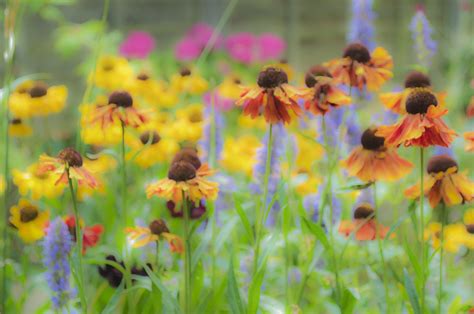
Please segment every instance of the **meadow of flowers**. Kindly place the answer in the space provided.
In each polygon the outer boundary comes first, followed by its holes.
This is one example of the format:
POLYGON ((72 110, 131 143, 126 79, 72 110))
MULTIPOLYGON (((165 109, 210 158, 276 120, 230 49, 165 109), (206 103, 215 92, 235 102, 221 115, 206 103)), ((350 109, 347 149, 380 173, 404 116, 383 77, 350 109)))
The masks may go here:
POLYGON ((94 24, 61 24, 56 34, 57 48, 68 54, 83 54, 84 61, 78 68, 83 84, 64 84, 48 74, 36 73, 18 74, 15 68, 16 53, 22 49, 16 40, 28 10, 59 19, 62 2, 7 0, 4 10, 0 160, 1 230, 0 247, 0 313, 474 313, 474 80, 473 1, 455 1, 460 24, 457 38, 439 38, 423 5, 413 6, 411 22, 400 27, 411 36, 411 63, 402 65, 376 39, 374 0, 349 0, 350 19, 347 23, 347 39, 329 60, 315 60, 309 68, 297 69, 286 59, 290 44, 275 32, 223 31, 238 0, 230 0, 217 24, 196 23, 169 47, 158 46, 159 40, 143 29, 120 35, 107 24, 113 1, 105 0, 101 20, 94 24), (454 54, 439 48, 443 40, 449 41, 454 54), (434 57, 443 60, 442 66, 434 66, 434 57), (442 77, 433 81, 433 72, 442 77))

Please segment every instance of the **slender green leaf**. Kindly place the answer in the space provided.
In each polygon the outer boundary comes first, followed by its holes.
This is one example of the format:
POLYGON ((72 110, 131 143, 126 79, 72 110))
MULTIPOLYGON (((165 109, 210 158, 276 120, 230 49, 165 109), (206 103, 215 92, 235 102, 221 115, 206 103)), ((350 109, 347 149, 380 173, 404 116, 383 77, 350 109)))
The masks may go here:
POLYGON ((175 297, 171 295, 171 294, 163 284, 161 281, 147 265, 143 265, 143 267, 150 278, 153 284, 161 291, 164 309, 163 310, 164 313, 181 313, 181 311, 178 303, 177 302, 175 297))
POLYGON ((117 312, 116 308, 124 291, 124 280, 122 280, 121 284, 116 289, 114 293, 110 299, 107 303, 107 305, 102 312, 102 314, 108 314, 115 313, 117 312))
POLYGON ((266 263, 262 263, 262 267, 259 268, 257 272, 253 277, 251 282, 250 285, 248 293, 248 309, 247 313, 250 314, 256 314, 258 310, 260 301, 261 288, 265 273, 266 267, 266 263))
POLYGON ((227 294, 227 299, 229 303, 231 310, 233 314, 244 314, 245 312, 244 305, 242 301, 237 281, 235 277, 233 260, 233 256, 231 256, 229 265, 227 279, 228 277, 228 282, 226 294, 227 294))
POLYGON ((253 231, 250 223, 247 216, 240 203, 234 197, 234 202, 236 210, 245 229, 247 233, 249 239, 252 243, 254 240, 253 231))
POLYGON ((349 314, 353 313, 354 309, 355 306, 357 302, 357 298, 354 295, 351 290, 344 286, 342 287, 341 308, 341 312, 344 314, 349 314))
POLYGON ((317 239, 321 242, 325 249, 330 249, 330 245, 323 228, 321 226, 310 221, 307 218, 303 217, 303 220, 306 225, 311 232, 315 235, 317 239))
POLYGON ((409 297, 410 302, 412 306, 413 310, 415 314, 421 314, 420 306, 419 301, 418 295, 414 284, 406 269, 404 269, 404 282, 405 288, 409 297))

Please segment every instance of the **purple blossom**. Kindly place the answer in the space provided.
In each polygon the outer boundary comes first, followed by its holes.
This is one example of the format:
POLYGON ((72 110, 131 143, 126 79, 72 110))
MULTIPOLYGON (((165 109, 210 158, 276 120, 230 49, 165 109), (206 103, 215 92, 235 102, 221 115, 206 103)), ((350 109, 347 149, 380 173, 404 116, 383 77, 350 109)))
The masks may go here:
POLYGON ((149 33, 142 31, 136 31, 129 34, 125 40, 120 46, 119 51, 122 56, 129 58, 146 59, 150 53, 154 50, 155 46, 155 41, 153 37, 149 33))
MULTIPOLYGON (((321 200, 327 186, 323 185, 319 189, 318 193, 308 195, 304 197, 303 202, 303 206, 307 212, 311 215, 311 219, 315 222, 319 222, 319 216, 321 212, 321 200)), ((332 197, 333 218, 332 221, 334 225, 340 218, 342 209, 342 205, 339 199, 333 194, 332 197)), ((327 203, 326 208, 326 217, 329 219, 330 215, 329 211, 330 207, 327 203)), ((325 222, 325 217, 323 217, 322 221, 325 222)))
POLYGON ((410 24, 410 28, 412 32, 412 37, 414 42, 414 46, 418 63, 426 68, 428 68, 431 64, 432 59, 435 54, 437 50, 437 42, 432 38, 433 30, 425 14, 424 6, 418 5, 416 9, 416 12, 412 19, 410 24))
POLYGON ((349 31, 347 35, 347 40, 350 42, 360 42, 371 50, 375 48, 374 34, 375 34, 374 22, 375 14, 372 9, 373 4, 373 0, 352 0, 352 5, 351 10, 352 14, 351 21, 349 27, 349 31))
POLYGON ((209 106, 205 106, 204 113, 204 119, 205 123, 203 132, 203 136, 200 142, 200 146, 202 147, 203 160, 209 163, 210 161, 211 146, 214 146, 215 161, 219 161, 223 146, 223 136, 224 118, 221 112, 215 108, 214 110, 214 114, 212 114, 212 107, 208 105, 209 106), (214 126, 214 139, 211 138, 213 124, 214 126), (214 119, 214 121, 211 120, 214 119), (211 142, 214 141, 214 143, 211 142))
POLYGON ((360 140, 362 133, 359 122, 357 114, 354 106, 351 106, 349 115, 346 123, 347 129, 346 137, 346 141, 349 147, 349 150, 351 150, 356 146, 360 145, 360 140))
POLYGON ((452 148, 439 146, 435 146, 433 153, 433 155, 447 155, 453 157, 454 155, 452 148))
POLYGON ((68 260, 68 256, 71 251, 73 243, 70 233, 67 226, 62 219, 59 217, 52 221, 47 230, 43 245, 44 265, 46 266, 47 270, 45 274, 46 280, 49 287, 52 291, 52 295, 51 300, 55 309, 63 308, 73 296, 74 292, 70 287, 69 281, 70 273, 70 266, 68 260))

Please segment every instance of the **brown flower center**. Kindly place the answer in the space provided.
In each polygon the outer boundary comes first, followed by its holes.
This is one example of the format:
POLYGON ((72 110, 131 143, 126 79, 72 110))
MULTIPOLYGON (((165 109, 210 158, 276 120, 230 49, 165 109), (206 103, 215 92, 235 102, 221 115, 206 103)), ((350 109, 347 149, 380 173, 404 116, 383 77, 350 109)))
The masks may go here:
POLYGON ((367 128, 363 133, 361 137, 361 143, 364 149, 371 150, 377 150, 383 147, 385 139, 382 137, 376 136, 375 134, 377 130, 376 128, 367 128))
POLYGON ((137 79, 143 81, 145 81, 149 79, 150 77, 145 73, 139 73, 141 74, 137 75, 137 79))
POLYGON ((20 218, 21 222, 26 223, 32 221, 38 217, 38 210, 35 206, 31 205, 27 205, 27 206, 21 208, 20 211, 20 218))
POLYGON ((38 81, 31 89, 30 87, 29 93, 31 98, 38 98, 46 95, 47 93, 48 87, 45 83, 39 82, 38 81))
POLYGON ((236 78, 233 80, 234 84, 241 84, 241 80, 237 78, 236 78))
POLYGON ((466 227, 466 231, 471 234, 474 234, 474 224, 469 224, 464 227, 466 227))
POLYGON ((153 234, 157 235, 161 235, 163 233, 169 233, 169 230, 164 220, 162 219, 155 219, 157 220, 153 220, 149 225, 149 228, 153 234))
POLYGON ((354 43, 347 45, 343 53, 343 57, 348 57, 351 59, 360 63, 365 63, 369 62, 371 57, 370 54, 369 50, 363 45, 359 43, 354 43))
POLYGON ((202 112, 198 111, 194 111, 196 112, 192 112, 192 113, 189 117, 189 121, 193 123, 203 122, 203 117, 202 112))
POLYGON ((457 162, 448 155, 440 155, 436 156, 433 156, 429 161, 427 167, 427 172, 431 174, 435 174, 440 172, 444 172, 450 168, 452 167, 456 167, 457 169, 458 165, 457 162))
POLYGON ((11 120, 10 123, 10 124, 15 125, 20 125, 22 122, 23 121, 19 118, 15 118, 11 120))
POLYGON ((115 91, 109 95, 108 104, 115 104, 116 106, 125 108, 132 107, 133 103, 133 99, 131 95, 128 92, 124 91, 115 91))
POLYGON ((417 71, 412 71, 406 76, 405 83, 405 88, 421 88, 430 87, 431 85, 430 78, 425 74, 421 72, 417 71))
POLYGON ((191 70, 188 68, 182 68, 180 72, 180 75, 184 77, 186 76, 190 76, 191 74, 191 70))
POLYGON ((174 157, 172 161, 172 164, 180 161, 184 161, 191 164, 196 170, 200 168, 201 164, 201 162, 197 154, 197 151, 193 148, 188 147, 180 150, 174 157))
POLYGON ((79 152, 78 152, 74 149, 70 147, 64 149, 58 154, 58 158, 62 160, 67 163, 70 167, 80 167, 83 165, 83 161, 81 156, 79 152))
POLYGON ((161 138, 157 132, 155 131, 148 131, 150 132, 145 132, 140 135, 140 140, 143 145, 147 144, 149 141, 151 145, 158 143, 161 139, 161 138))
POLYGON ((263 88, 274 88, 286 83, 288 83, 288 79, 287 74, 282 70, 277 68, 271 67, 269 67, 264 70, 260 72, 258 78, 257 82, 258 86, 262 87, 263 88))
POLYGON ((370 204, 365 203, 360 205, 355 209, 355 210, 353 215, 354 219, 366 219, 369 217, 371 217, 371 219, 375 218, 374 211, 374 210, 370 204))
POLYGON ((174 163, 173 163, 170 168, 168 174, 168 178, 175 181, 180 182, 190 180, 196 177, 196 170, 194 166, 190 163, 185 161, 179 161, 174 163))
POLYGON ((305 76, 305 83, 307 87, 313 87, 317 82, 316 76, 321 76, 332 77, 332 76, 327 68, 321 65, 315 65, 309 69, 305 76))
POLYGON ((426 90, 416 90, 411 92, 408 97, 406 101, 406 111, 411 114, 422 114, 426 113, 431 105, 437 106, 438 104, 436 97, 434 94, 426 90))

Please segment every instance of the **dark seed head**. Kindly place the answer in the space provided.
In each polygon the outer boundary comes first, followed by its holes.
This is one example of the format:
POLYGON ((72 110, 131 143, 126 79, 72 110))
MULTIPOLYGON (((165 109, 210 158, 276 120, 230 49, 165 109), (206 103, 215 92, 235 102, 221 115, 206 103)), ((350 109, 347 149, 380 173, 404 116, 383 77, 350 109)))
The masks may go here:
POLYGON ((457 162, 448 155, 438 155, 430 158, 430 159, 427 166, 427 172, 431 174, 435 174, 440 172, 444 172, 450 168, 452 167, 456 167, 457 169, 458 165, 457 162))
POLYGON ((25 206, 20 209, 20 218, 21 222, 26 223, 32 221, 37 218, 38 214, 38 210, 35 206, 29 205, 25 206))
POLYGON ((30 97, 34 98, 38 98, 46 95, 47 94, 48 86, 44 83, 41 82, 37 82, 29 91, 30 97))
POLYGON ((359 43, 354 43, 347 45, 343 53, 343 57, 348 57, 351 59, 360 63, 365 63, 369 62, 371 57, 370 54, 369 50, 363 45, 359 43))
POLYGON ((149 228, 153 234, 157 235, 161 235, 163 233, 169 233, 169 230, 164 220, 162 219, 155 219, 157 220, 153 220, 149 225, 149 228))
POLYGON ((81 156, 79 152, 78 152, 74 149, 70 147, 64 149, 58 154, 58 158, 66 162, 71 167, 80 167, 83 165, 83 161, 81 156))
POLYGON ((427 90, 415 90, 410 93, 406 101, 406 111, 411 114, 422 114, 426 113, 431 105, 437 106, 438 104, 436 97, 434 94, 427 90))
POLYGON ((385 138, 377 136, 375 134, 377 130, 376 128, 367 128, 363 133, 361 137, 361 143, 364 149, 371 150, 377 150, 383 147, 385 138))
POLYGON ((174 157, 172 161, 172 164, 180 161, 184 161, 193 165, 196 170, 200 168, 201 164, 201 162, 197 154, 197 153, 196 149, 188 147, 180 150, 174 157))
POLYGON ((180 75, 184 77, 185 76, 190 76, 191 74, 191 70, 188 68, 182 68, 180 71, 180 75))
POLYGON ((185 161, 179 161, 174 163, 173 163, 170 168, 168 174, 168 178, 175 181, 180 182, 190 180, 196 177, 196 170, 194 166, 190 163, 185 161))
POLYGON ((241 84, 241 80, 237 78, 236 78, 232 81, 236 84, 241 84))
POLYGON ((474 234, 474 224, 469 224, 464 227, 466 227, 466 231, 471 234, 474 234))
POLYGON ((313 87, 317 82, 316 76, 321 76, 332 77, 332 76, 327 68, 321 65, 315 65, 309 69, 305 76, 305 83, 307 87, 313 87))
POLYGON ((15 125, 20 125, 22 122, 23 121, 19 118, 15 118, 11 120, 10 123, 10 124, 15 125))
POLYGON ((260 72, 258 78, 257 82, 258 86, 262 87, 263 88, 274 88, 279 86, 282 84, 288 83, 288 77, 286 73, 282 70, 277 68, 271 67, 269 67, 264 70, 260 72))
POLYGON ((363 203, 356 208, 353 215, 354 219, 366 219, 369 217, 371 217, 371 219, 375 218, 374 211, 374 210, 371 205, 367 203, 363 203))
POLYGON ((405 88, 423 88, 430 87, 431 85, 430 78, 425 74, 421 72, 417 71, 412 71, 406 76, 405 83, 405 88))
POLYGON ((140 140, 143 145, 147 144, 149 141, 152 145, 157 143, 162 139, 156 131, 147 131, 149 132, 145 132, 140 135, 140 140))
POLYGON ((137 79, 143 81, 145 81, 149 79, 150 77, 145 73, 139 73, 141 74, 137 75, 137 79))
POLYGON ((128 92, 124 91, 115 91, 109 95, 108 104, 115 104, 116 106, 125 108, 132 107, 133 103, 133 99, 131 95, 128 92))

